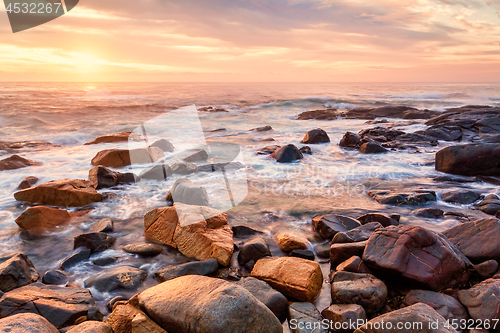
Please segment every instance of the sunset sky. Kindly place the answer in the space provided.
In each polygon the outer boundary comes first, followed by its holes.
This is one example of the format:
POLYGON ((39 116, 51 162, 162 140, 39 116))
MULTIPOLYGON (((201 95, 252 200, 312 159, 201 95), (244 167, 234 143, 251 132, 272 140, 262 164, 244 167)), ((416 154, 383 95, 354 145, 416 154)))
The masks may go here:
POLYGON ((500 0, 256 0, 240 1, 216 0, 80 0, 80 4, 67 14, 44 25, 14 34, 11 30, 3 2, 0 6, 0 80, 5 81, 299 81, 394 81, 481 82, 500 81, 500 0))

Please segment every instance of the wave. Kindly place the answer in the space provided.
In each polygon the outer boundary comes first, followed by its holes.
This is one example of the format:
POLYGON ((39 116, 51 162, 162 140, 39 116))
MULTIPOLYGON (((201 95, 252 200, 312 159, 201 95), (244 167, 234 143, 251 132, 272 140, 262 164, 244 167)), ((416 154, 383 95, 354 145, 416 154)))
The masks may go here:
POLYGON ((341 110, 350 110, 354 109, 359 108, 359 107, 353 104, 347 103, 334 103, 328 102, 330 103, 326 103, 323 105, 327 108, 331 108, 341 110))

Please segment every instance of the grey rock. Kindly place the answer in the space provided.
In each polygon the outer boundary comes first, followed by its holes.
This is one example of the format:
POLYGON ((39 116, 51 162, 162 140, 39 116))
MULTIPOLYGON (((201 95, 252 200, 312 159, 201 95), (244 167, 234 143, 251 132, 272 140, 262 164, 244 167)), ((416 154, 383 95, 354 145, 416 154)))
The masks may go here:
POLYGON ((200 275, 205 276, 210 275, 216 273, 219 267, 217 259, 212 258, 202 261, 198 261, 190 262, 182 264, 165 266, 154 273, 154 277, 161 282, 163 282, 174 279, 178 277, 189 275, 200 275))
POLYGON ((404 297, 403 304, 406 306, 410 306, 419 303, 423 303, 430 306, 446 319, 449 320, 455 319, 460 320, 465 319, 463 320, 470 319, 467 310, 458 300, 451 296, 441 293, 425 290, 412 290, 404 297))
POLYGON ((167 201, 184 203, 186 204, 193 205, 208 206, 209 202, 208 195, 204 187, 194 184, 191 180, 184 178, 175 181, 172 187, 168 193, 166 199, 167 201))
POLYGON ((384 227, 378 222, 370 222, 346 232, 340 232, 336 234, 332 240, 332 243, 347 243, 360 242, 368 240, 375 230, 384 227))
POLYGON ((31 261, 25 253, 18 253, 8 259, 0 264, 0 291, 4 292, 8 292, 14 289, 36 282, 39 278, 39 274, 31 261))
POLYGON ((295 302, 290 304, 289 309, 289 328, 292 333, 327 333, 328 331, 322 328, 320 324, 324 318, 315 306, 314 304, 305 302, 295 302))
POLYGON ((116 241, 115 237, 102 232, 89 232, 91 233, 86 233, 75 237, 74 242, 74 248, 76 249, 80 247, 85 247, 91 250, 91 252, 101 252, 112 247, 116 241))
POLYGON ((109 269, 103 272, 88 278, 85 282, 85 288, 93 287, 97 290, 103 292, 110 292, 118 289, 133 290, 137 290, 138 288, 147 277, 147 272, 137 268, 126 266, 121 266, 109 269))

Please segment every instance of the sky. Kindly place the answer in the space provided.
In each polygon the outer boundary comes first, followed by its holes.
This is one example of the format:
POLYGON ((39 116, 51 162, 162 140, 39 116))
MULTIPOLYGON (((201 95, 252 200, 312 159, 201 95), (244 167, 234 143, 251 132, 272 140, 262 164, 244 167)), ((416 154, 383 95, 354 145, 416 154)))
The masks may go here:
POLYGON ((45 24, 22 32, 12 33, 3 1, 0 5, 0 81, 72 81, 253 82, 500 82, 500 0, 249 0, 245 1, 213 0, 80 0, 79 4, 65 15, 45 24))

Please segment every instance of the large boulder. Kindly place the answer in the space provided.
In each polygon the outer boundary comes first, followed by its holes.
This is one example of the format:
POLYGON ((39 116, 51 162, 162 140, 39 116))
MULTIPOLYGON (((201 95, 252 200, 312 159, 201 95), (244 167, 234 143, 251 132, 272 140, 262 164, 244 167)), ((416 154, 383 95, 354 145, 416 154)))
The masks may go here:
POLYGON ((111 292, 118 289, 133 290, 137 290, 147 277, 147 271, 129 266, 121 266, 112 268, 96 275, 92 276, 85 281, 85 287, 88 288, 92 287, 101 292, 111 292))
POLYGON ((429 305, 447 320, 451 320, 455 319, 460 320, 467 320, 469 316, 466 308, 455 298, 446 294, 425 290, 412 290, 404 297, 403 304, 406 306, 410 306, 419 303, 423 303, 429 305))
POLYGON ((186 178, 183 178, 176 180, 166 197, 166 201, 177 202, 191 205, 208 206, 209 204, 208 195, 205 188, 201 186, 195 184, 190 180, 186 178))
POLYGON ((116 333, 118 332, 113 332, 113 330, 110 325, 107 324, 103 322, 95 321, 86 321, 72 328, 67 332, 74 333, 116 333))
POLYGON ((474 222, 468 222, 457 225, 443 232, 444 235, 470 260, 475 263, 480 263, 492 259, 500 261, 500 247, 497 245, 500 244, 500 221, 496 219, 492 218, 490 219, 481 219, 474 222))
POLYGON ((265 281, 271 285, 271 286, 285 295, 303 301, 309 302, 315 299, 319 294, 322 288, 323 278, 322 272, 318 263, 305 259, 293 257, 281 257, 269 259, 264 258, 257 261, 251 272, 251 276, 265 281))
POLYGON ((98 137, 92 141, 86 143, 83 145, 90 145, 104 143, 105 143, 128 142, 130 140, 135 141, 139 140, 139 136, 137 134, 130 131, 125 131, 127 132, 120 132, 113 134, 103 135, 98 137))
POLYGON ((289 252, 296 249, 307 249, 309 245, 309 241, 306 235, 300 231, 290 230, 282 230, 275 234, 274 238, 280 249, 285 252, 289 252))
POLYGON ((112 247, 116 241, 116 237, 107 234, 103 232, 92 232, 79 235, 74 238, 74 249, 78 249, 80 247, 85 247, 93 252, 101 252, 112 247))
POLYGON ((288 163, 302 159, 303 159, 303 156, 299 149, 294 145, 293 144, 289 144, 287 145, 282 147, 274 151, 270 156, 280 163, 288 163))
POLYGON ((122 173, 115 171, 110 170, 110 169, 104 166, 98 165, 100 166, 96 166, 89 171, 89 179, 94 185, 96 189, 108 188, 116 186, 120 184, 125 184, 132 183, 136 181, 136 176, 132 173, 122 173))
POLYGON ((0 332, 21 333, 59 333, 59 331, 49 322, 43 317, 36 314, 28 313, 21 313, 6 318, 0 319, 0 332))
POLYGON ((483 212, 490 215, 496 215, 500 210, 500 198, 495 194, 488 194, 482 201, 477 204, 477 208, 483 212))
POLYGON ((95 202, 99 202, 103 200, 104 196, 96 191, 91 181, 63 179, 48 182, 16 192, 14 196, 17 201, 27 202, 33 204, 67 207, 81 207, 95 202))
POLYGON ((30 285, 15 289, 4 294, 0 299, 0 318, 4 318, 10 316, 21 313, 31 313, 41 315, 57 328, 60 328, 73 325, 79 318, 84 317, 90 320, 102 320, 102 315, 99 311, 89 290, 76 287, 62 287, 46 285, 39 283, 35 283, 30 285))
POLYGON ((0 264, 0 292, 8 292, 14 289, 36 282, 39 278, 39 274, 31 261, 25 253, 18 253, 0 264))
POLYGON ((472 144, 446 147, 436 153, 436 162, 435 166, 436 170, 448 173, 471 176, 476 175, 492 175, 490 176, 500 175, 500 170, 499 166, 500 162, 500 144, 488 144, 485 143, 481 144, 472 144))
POLYGON ((96 166, 100 165, 108 167, 112 167, 116 168, 121 167, 128 166, 132 164, 141 164, 154 163, 165 156, 163 150, 157 147, 149 147, 147 148, 138 148, 129 150, 123 149, 108 149, 98 152, 91 162, 92 165, 96 166))
POLYGON ((177 203, 174 206, 158 208, 153 210, 146 214, 144 218, 145 228, 145 236, 147 240, 177 248, 180 252, 189 257, 199 260, 205 260, 211 258, 217 259, 221 265, 227 266, 229 263, 234 250, 234 244, 231 229, 227 223, 227 215, 210 207, 188 205, 177 203))
POLYGON ((137 295, 137 305, 156 322, 169 332, 187 333, 208 332, 259 333, 275 333, 282 332, 282 327, 280 322, 274 314, 262 303, 244 288, 235 284, 219 279, 191 275, 170 280, 144 291, 137 295))
POLYGON ((354 219, 344 216, 332 214, 328 214, 330 215, 317 216, 312 219, 312 224, 315 232, 325 239, 330 239, 334 237, 337 233, 341 232, 345 232, 361 226, 360 222, 354 219))
POLYGON ((307 144, 311 144, 326 143, 330 142, 330 139, 327 133, 322 129, 318 128, 318 129, 311 130, 307 132, 305 136, 301 142, 307 144))
POLYGON ((418 284, 437 291, 447 288, 456 287, 466 282, 469 277, 468 269, 471 265, 467 258, 444 236, 418 226, 392 226, 376 230, 369 240, 363 255, 363 261, 375 271, 393 278, 401 277, 418 284))
POLYGON ((113 306, 112 313, 106 318, 105 323, 109 325, 113 330, 114 333, 168 333, 152 320, 143 312, 137 308, 125 302, 119 301, 113 306))
POLYGON ((219 267, 219 264, 217 260, 213 258, 202 261, 196 261, 175 265, 169 265, 162 268, 158 270, 154 273, 154 277, 161 282, 163 282, 174 279, 181 276, 192 275, 201 275, 205 276, 210 275, 216 273, 219 267))
POLYGON ((39 236, 58 227, 66 224, 74 217, 82 215, 82 212, 69 212, 66 210, 59 209, 42 206, 37 206, 29 208, 14 220, 22 231, 32 236, 39 236))
POLYGON ((351 132, 347 131, 344 135, 339 144, 339 146, 347 148, 358 148, 361 140, 361 138, 358 134, 351 132))
POLYGON ((0 160, 0 171, 11 170, 19 169, 22 168, 30 166, 38 166, 43 165, 40 163, 35 161, 29 160, 17 155, 12 155, 11 157, 0 160))
POLYGON ((471 317, 475 320, 479 320, 482 322, 489 319, 491 321, 495 319, 500 320, 500 300, 498 296, 500 293, 500 279, 488 279, 467 290, 462 290, 458 291, 458 297, 461 303, 466 306, 471 317))

